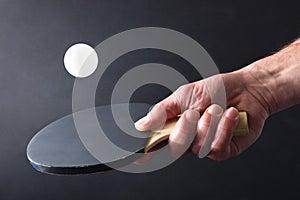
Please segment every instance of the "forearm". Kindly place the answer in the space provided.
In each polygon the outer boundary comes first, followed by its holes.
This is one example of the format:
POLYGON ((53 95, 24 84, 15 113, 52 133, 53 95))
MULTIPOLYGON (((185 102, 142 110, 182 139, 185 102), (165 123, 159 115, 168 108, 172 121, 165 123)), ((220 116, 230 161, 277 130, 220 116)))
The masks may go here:
POLYGON ((262 104, 268 108, 270 114, 299 103, 300 103, 300 38, 280 51, 270 56, 263 59, 259 60, 238 71, 242 74, 246 83, 248 89, 255 93, 261 100, 262 104))

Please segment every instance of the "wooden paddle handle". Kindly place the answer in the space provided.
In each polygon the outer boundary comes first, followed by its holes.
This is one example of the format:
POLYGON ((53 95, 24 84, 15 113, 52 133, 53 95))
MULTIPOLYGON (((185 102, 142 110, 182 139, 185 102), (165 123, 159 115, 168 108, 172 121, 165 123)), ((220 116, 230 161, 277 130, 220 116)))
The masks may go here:
MULTIPOLYGON (((144 149, 145 154, 146 153, 153 147, 159 143, 167 139, 168 139, 169 136, 171 132, 179 118, 180 117, 173 119, 167 121, 162 129, 158 131, 152 133, 152 134, 148 139, 144 149)), ((239 112, 240 119, 237 128, 234 130, 233 135, 236 136, 244 136, 248 134, 249 133, 248 126, 247 113, 245 112, 239 112)))

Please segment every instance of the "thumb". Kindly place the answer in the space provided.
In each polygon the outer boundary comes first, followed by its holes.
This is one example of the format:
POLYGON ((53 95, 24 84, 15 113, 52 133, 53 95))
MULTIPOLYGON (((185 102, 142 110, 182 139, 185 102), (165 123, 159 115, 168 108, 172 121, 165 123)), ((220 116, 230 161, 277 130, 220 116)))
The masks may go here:
POLYGON ((179 115, 181 111, 180 106, 176 98, 173 92, 173 94, 168 97, 155 105, 147 115, 139 120, 135 123, 135 128, 140 131, 155 130, 160 128, 164 125, 167 120, 175 117, 179 115))

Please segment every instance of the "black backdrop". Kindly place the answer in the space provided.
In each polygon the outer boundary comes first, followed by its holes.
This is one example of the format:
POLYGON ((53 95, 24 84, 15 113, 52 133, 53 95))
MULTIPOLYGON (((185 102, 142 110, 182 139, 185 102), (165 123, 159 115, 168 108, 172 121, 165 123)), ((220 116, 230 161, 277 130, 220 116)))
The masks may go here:
MULTIPOLYGON (((223 162, 215 162, 208 159, 200 160, 192 155, 186 156, 166 168, 155 172, 143 174, 128 174, 115 171, 105 174, 71 177, 61 177, 42 174, 34 170, 29 164, 26 158, 26 145, 37 131, 51 122, 71 112, 71 95, 74 78, 67 74, 62 63, 65 50, 73 43, 84 42, 94 46, 112 35, 125 30, 138 27, 151 26, 165 27, 185 33, 193 38, 206 48, 222 72, 235 70, 275 51, 299 35, 300 27, 300 3, 288 1, 233 1, 199 0, 195 1, 163 0, 159 1, 143 0, 128 0, 68 1, 0 0, 0 7, 0 170, 0 199, 172 199, 264 199, 268 198, 279 199, 300 199, 300 131, 299 105, 272 116, 267 121, 261 137, 254 145, 239 157, 223 162)), ((108 72, 107 79, 99 83, 101 98, 97 97, 96 101, 98 105, 108 103, 111 88, 120 75, 123 69, 128 69, 138 64, 156 61, 179 68, 188 64, 174 55, 152 50, 147 52, 139 51, 121 58, 114 63, 108 72)), ((169 94, 165 88, 154 86, 147 86, 134 93, 135 100, 153 103, 169 94)), ((189 80, 195 80, 200 77, 190 75, 189 80)))

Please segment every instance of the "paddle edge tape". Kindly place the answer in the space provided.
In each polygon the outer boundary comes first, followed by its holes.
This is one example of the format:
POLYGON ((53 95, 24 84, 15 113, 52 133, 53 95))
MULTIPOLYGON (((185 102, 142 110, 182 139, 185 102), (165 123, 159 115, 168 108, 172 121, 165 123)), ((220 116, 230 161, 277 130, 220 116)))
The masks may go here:
POLYGON ((139 153, 137 154, 133 154, 127 157, 122 158, 116 161, 111 162, 107 163, 102 163, 90 165, 85 165, 63 166, 49 166, 38 163, 35 162, 29 159, 31 164, 33 168, 40 172, 53 175, 66 176, 78 175, 89 174, 102 173, 100 172, 112 171, 112 170, 121 168, 135 161, 143 155, 143 149, 142 149, 135 153, 139 153))
MULTIPOLYGON (((144 148, 144 153, 146 153, 152 148, 159 143, 169 138, 169 136, 176 123, 179 119, 181 117, 178 117, 167 121, 162 129, 158 131, 153 132, 151 136, 148 139, 144 148)), ((240 117, 239 123, 233 133, 234 136, 244 136, 248 135, 249 131, 248 125, 247 112, 239 112, 239 119, 240 117)))
POLYGON ((52 167, 36 164, 38 163, 31 162, 30 163, 33 167, 35 169, 40 172, 53 175, 65 176, 74 175, 79 175, 95 173, 99 173, 112 170, 113 169, 103 164, 95 165, 80 167, 52 167))

